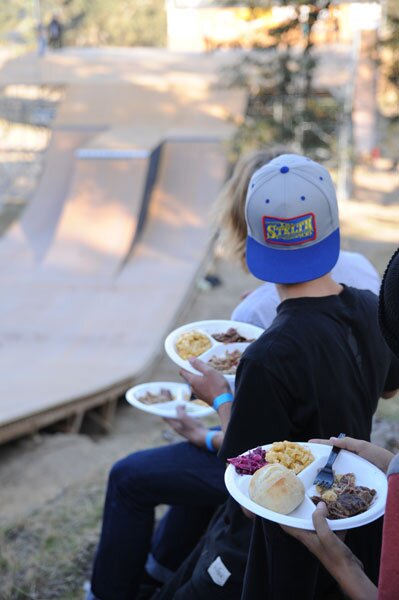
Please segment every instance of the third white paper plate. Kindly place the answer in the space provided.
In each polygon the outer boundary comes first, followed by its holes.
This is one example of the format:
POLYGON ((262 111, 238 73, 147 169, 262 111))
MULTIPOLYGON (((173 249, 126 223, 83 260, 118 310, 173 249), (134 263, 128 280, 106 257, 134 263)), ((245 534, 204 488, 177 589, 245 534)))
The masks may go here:
POLYGON ((194 417, 204 417, 216 413, 212 407, 197 405, 189 400, 191 392, 189 386, 183 383, 169 382, 151 382, 138 385, 131 388, 127 391, 125 396, 127 401, 133 406, 145 412, 162 417, 173 418, 177 417, 176 410, 177 405, 183 405, 186 409, 187 414, 194 417), (172 401, 153 404, 145 404, 140 399, 148 392, 155 394, 159 393, 161 389, 168 389, 174 397, 172 401))
MULTIPOLYGON (((249 485, 252 475, 240 475, 236 473, 234 466, 230 464, 226 470, 225 477, 226 486, 229 492, 238 503, 250 511, 266 519, 285 525, 304 529, 313 530, 312 514, 316 507, 312 501, 311 496, 318 495, 313 484, 316 475, 326 462, 332 447, 328 445, 308 443, 303 445, 311 450, 315 460, 298 475, 305 487, 305 497, 301 505, 288 515, 284 515, 267 509, 254 502, 249 496, 249 485)), ((387 479, 385 474, 375 466, 358 456, 342 449, 334 463, 334 470, 337 474, 354 473, 356 480, 356 485, 365 486, 375 489, 377 493, 369 509, 363 513, 351 517, 334 520, 328 520, 330 528, 334 530, 344 530, 359 527, 375 520, 384 514, 387 492, 387 479)), ((263 449, 268 450, 271 445, 265 445, 263 449)))
MULTIPOLYGON (((229 320, 208 320, 204 321, 193 322, 182 326, 169 333, 165 341, 165 351, 174 363, 193 373, 198 373, 191 365, 188 360, 181 358, 176 350, 176 342, 181 334, 192 331, 197 331, 203 333, 209 337, 212 347, 197 357, 206 362, 215 354, 221 356, 227 350, 231 351, 238 348, 242 353, 249 344, 247 343, 235 343, 225 344, 214 339, 211 334, 225 333, 230 328, 234 328, 242 336, 248 339, 257 339, 265 330, 261 328, 247 323, 229 320)), ((231 385, 234 385, 235 374, 226 374, 224 375, 231 385)))

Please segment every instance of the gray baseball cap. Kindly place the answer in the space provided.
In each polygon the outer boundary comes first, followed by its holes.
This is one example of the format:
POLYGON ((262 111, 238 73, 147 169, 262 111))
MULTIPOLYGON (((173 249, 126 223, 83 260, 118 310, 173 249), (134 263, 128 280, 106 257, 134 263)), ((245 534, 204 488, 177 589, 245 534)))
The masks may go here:
POLYGON ((277 157, 256 171, 251 179, 248 190, 245 209, 245 216, 248 230, 246 256, 248 268, 258 279, 278 283, 298 283, 316 279, 331 271, 338 259, 340 247, 338 208, 335 188, 329 173, 323 166, 306 157, 293 154, 285 154, 277 157))

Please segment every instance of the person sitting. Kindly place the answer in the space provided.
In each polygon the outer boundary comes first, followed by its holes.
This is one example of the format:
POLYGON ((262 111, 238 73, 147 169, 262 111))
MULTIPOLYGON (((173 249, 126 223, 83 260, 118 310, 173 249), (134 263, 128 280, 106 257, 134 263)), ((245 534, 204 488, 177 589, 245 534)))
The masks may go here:
MULTIPOLYGON (((382 337, 377 324, 377 299, 374 294, 336 283, 330 275, 339 255, 339 225, 335 190, 327 170, 308 158, 295 155, 281 155, 260 168, 252 177, 248 191, 245 210, 248 230, 246 259, 250 271, 260 279, 276 283, 281 301, 274 322, 244 353, 237 370, 234 399, 223 376, 199 359, 192 359, 191 364, 202 376, 181 369, 181 373, 197 395, 217 409, 225 435, 219 455, 225 460, 252 448, 279 440, 306 441, 311 437, 328 437, 341 430, 353 437, 369 438, 373 413, 380 397, 392 397, 399 385, 399 363, 391 354, 382 337)), ((276 600, 325 598, 328 592, 334 590, 334 581, 321 570, 317 560, 276 524, 257 517, 254 522, 249 552, 243 551, 239 534, 247 521, 239 505, 231 497, 213 518, 203 539, 170 581, 156 594, 156 600, 183 600, 187 598, 241 598, 245 600, 276 600)), ((358 546, 368 576, 377 579, 381 521, 377 521, 347 534, 352 549, 358 546)))
POLYGON ((48 26, 48 39, 50 47, 54 49, 58 49, 62 47, 62 25, 56 15, 53 15, 51 20, 48 26))

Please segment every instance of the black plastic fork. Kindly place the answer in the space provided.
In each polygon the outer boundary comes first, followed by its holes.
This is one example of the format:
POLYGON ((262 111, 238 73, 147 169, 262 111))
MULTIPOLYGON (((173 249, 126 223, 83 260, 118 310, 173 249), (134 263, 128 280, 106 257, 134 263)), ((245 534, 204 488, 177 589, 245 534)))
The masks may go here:
MULTIPOLYGON (((334 476, 332 466, 339 453, 341 449, 335 446, 333 446, 327 461, 325 465, 318 473, 313 483, 315 485, 325 488, 331 488, 334 482, 334 476)), ((341 438, 345 437, 345 433, 340 433, 337 438, 341 438)))

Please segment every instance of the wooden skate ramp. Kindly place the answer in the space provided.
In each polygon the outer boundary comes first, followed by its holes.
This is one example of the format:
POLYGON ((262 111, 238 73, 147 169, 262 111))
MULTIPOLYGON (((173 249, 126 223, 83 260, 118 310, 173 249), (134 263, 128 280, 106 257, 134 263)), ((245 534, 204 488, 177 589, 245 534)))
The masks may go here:
POLYGON ((136 228, 137 218, 140 208, 145 181, 147 163, 146 159, 122 160, 86 159, 77 160, 70 196, 64 207, 62 218, 53 241, 52 247, 42 263, 41 270, 61 278, 82 276, 86 279, 97 281, 100 276, 108 278, 112 277, 119 267, 127 252, 136 228))
MULTIPOLYGON (((76 265, 83 250, 84 264, 94 268, 90 277, 82 277, 82 267, 68 271, 68 277, 33 277, 28 281, 19 280, 8 295, 16 301, 3 302, 0 335, 6 350, 2 362, 0 384, 0 443, 63 417, 73 416, 78 422, 84 411, 123 391, 134 379, 144 374, 158 352, 192 286, 210 247, 209 210, 225 177, 226 163, 221 143, 204 141, 195 143, 179 142, 164 144, 156 185, 153 191, 144 229, 122 269, 119 260, 126 248, 126 232, 122 231, 117 242, 119 228, 108 227, 107 258, 98 249, 93 218, 98 205, 84 213, 90 243, 82 248, 84 243, 82 222, 76 239, 70 239, 73 220, 66 210, 42 270, 50 273, 53 263, 59 265, 70 260, 67 250, 70 244, 77 249, 71 253, 76 265), (101 259, 106 266, 97 269, 101 259)), ((107 211, 99 217, 99 233, 106 235, 107 211)), ((125 194, 129 185, 122 168, 118 173, 124 181, 125 194)), ((97 172, 89 180, 99 177, 97 191, 101 186, 101 174, 97 172)), ((105 195, 99 202, 99 214, 105 205, 105 195)), ((101 167, 94 164, 86 168, 95 170, 101 167)))
MULTIPOLYGON (((147 171, 147 160, 142 159, 108 160, 97 160, 77 160, 70 185, 70 193, 64 200, 58 220, 51 235, 43 229, 43 234, 33 237, 27 236, 22 226, 17 226, 12 235, 13 246, 9 245, 10 251, 4 254, 0 252, 0 281, 18 286, 27 282, 36 283, 66 282, 70 279, 82 278, 93 283, 98 282, 100 277, 111 278, 124 259, 130 247, 132 237, 135 233, 147 171), (48 247, 49 239, 52 243, 48 247), (43 253, 47 246, 47 252, 43 253)), ((36 219, 41 219, 48 206, 41 206, 36 219)), ((50 197, 45 193, 44 198, 50 197)))
POLYGON ((33 197, 30 201, 22 216, 21 220, 15 222, 0 240, 0 274, 10 270, 10 264, 14 270, 20 268, 31 268, 41 260, 50 245, 67 196, 74 167, 76 150, 87 142, 93 133, 78 131, 59 131, 55 130, 46 153, 46 166, 33 197))
MULTIPOLYGON (((205 141, 201 143, 178 142, 166 144, 162 154, 158 182, 154 190, 144 231, 127 263, 115 282, 119 306, 126 316, 118 323, 113 322, 113 335, 124 342, 120 347, 117 341, 111 355, 102 357, 104 375, 110 360, 114 363, 113 376, 118 373, 118 380, 127 380, 144 372, 150 365, 185 301, 192 291, 192 287, 211 246, 209 219, 210 209, 224 180, 226 169, 226 162, 221 143, 205 141)), ((115 306, 104 299, 104 306, 96 305, 90 315, 90 322, 86 326, 96 332, 105 318, 112 325, 115 306)), ((104 385, 109 385, 104 378, 104 385)))
MULTIPOLYGON (((103 85, 92 83, 81 83, 68 87, 54 122, 55 127, 59 129, 81 128, 82 130, 95 128, 102 129, 111 127, 121 133, 125 130, 135 130, 135 136, 130 139, 130 143, 139 140, 146 146, 150 135, 160 140, 165 139, 168 131, 179 128, 186 132, 195 129, 205 135, 219 135, 231 133, 232 127, 229 117, 242 113, 245 103, 245 95, 242 90, 211 88, 194 81, 190 88, 190 83, 169 85, 161 79, 158 87, 148 87, 141 85, 117 82, 111 85, 103 85)), ((99 135, 95 144, 101 145, 101 139, 107 139, 107 132, 99 135)))
POLYGON ((4 86, 13 82, 59 84, 68 86, 53 123, 54 131, 40 184, 20 223, 13 226, 0 242, 0 280, 2 287, 0 333, 3 351, 0 372, 0 443, 65 418, 78 430, 83 414, 96 406, 105 427, 110 422, 108 410, 129 385, 144 375, 162 348, 165 336, 173 327, 176 316, 186 300, 211 247, 209 210, 225 178, 226 164, 223 141, 235 131, 234 118, 244 113, 246 97, 242 90, 216 89, 219 65, 215 57, 173 54, 152 49, 122 53, 107 51, 64 51, 38 60, 33 56, 14 61, 0 70, 0 80, 4 86))
MULTIPOLYGON (((0 281, 4 290, 0 306, 0 312, 3 322, 13 323, 19 332, 18 337, 21 341, 17 348, 17 354, 23 350, 24 341, 35 337, 42 340, 69 334, 86 315, 85 306, 93 305, 93 293, 105 283, 112 282, 117 275, 131 246, 131 239, 135 236, 147 171, 147 160, 101 160, 77 160, 69 194, 64 201, 60 218, 50 246, 46 254, 38 259, 7 263, 0 253, 2 268, 0 272, 0 281)), ((43 189, 43 208, 47 210, 47 195, 43 189)), ((41 213, 42 206, 37 206, 37 213, 41 213)), ((37 239, 32 238, 33 246, 37 239)))

